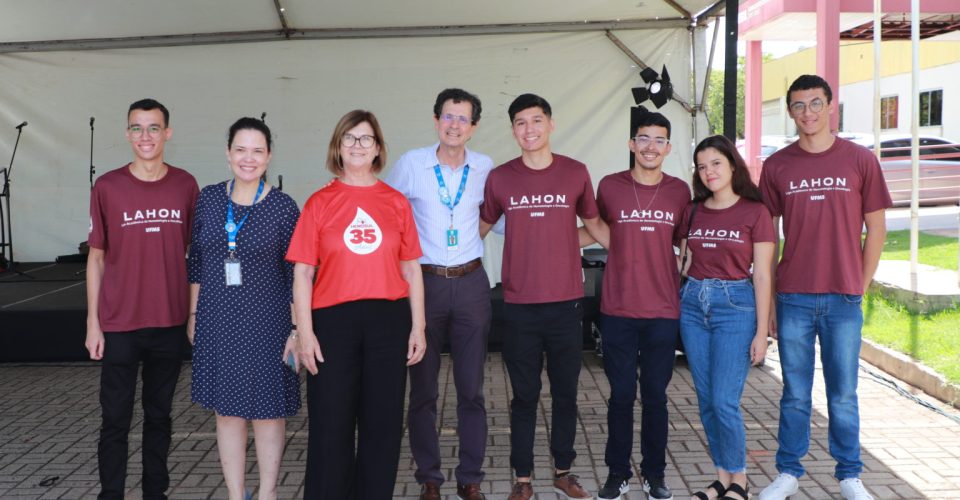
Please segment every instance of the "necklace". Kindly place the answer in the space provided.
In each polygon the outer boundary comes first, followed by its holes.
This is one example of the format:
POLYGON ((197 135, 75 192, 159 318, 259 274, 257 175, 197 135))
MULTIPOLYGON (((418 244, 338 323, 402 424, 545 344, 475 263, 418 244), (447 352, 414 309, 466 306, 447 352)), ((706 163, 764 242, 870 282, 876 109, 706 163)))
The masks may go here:
POLYGON ((641 208, 639 200, 638 192, 636 186, 638 182, 633 178, 632 173, 630 176, 636 203, 638 208, 641 212, 649 209, 652 204, 656 198, 663 180, 663 176, 662 171, 658 180, 656 189, 652 197, 647 204, 646 207, 641 208))

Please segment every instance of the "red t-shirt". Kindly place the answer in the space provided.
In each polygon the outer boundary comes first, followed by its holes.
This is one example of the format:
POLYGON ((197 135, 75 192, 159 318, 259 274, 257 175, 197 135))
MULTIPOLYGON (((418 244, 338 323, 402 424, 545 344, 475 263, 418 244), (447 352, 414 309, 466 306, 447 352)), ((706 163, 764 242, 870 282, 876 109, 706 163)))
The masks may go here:
POLYGON ((773 216, 782 216, 785 238, 783 255, 777 267, 777 291, 783 293, 837 293, 858 295, 863 293, 862 252, 861 236, 865 214, 890 207, 892 203, 878 160, 869 150, 844 139, 836 138, 834 144, 823 153, 812 153, 802 150, 797 142, 777 152, 765 161, 761 175, 760 184, 765 203, 773 216))
POLYGON ((402 276, 399 262, 417 259, 422 255, 416 227, 409 202, 402 194, 380 181, 373 186, 359 187, 336 181, 311 195, 307 201, 295 228, 286 256, 289 262, 320 266, 313 287, 312 308, 317 309, 355 300, 372 299, 396 300, 409 296, 409 286, 402 276))
POLYGON ((628 170, 603 177, 598 188, 598 201, 601 216, 610 228, 610 246, 602 281, 601 312, 608 315, 632 318, 679 318, 679 274, 673 246, 681 239, 679 229, 684 210, 691 198, 690 186, 678 178, 665 174, 657 186, 647 186, 637 183, 628 170))
POLYGON ((163 178, 151 182, 139 180, 129 171, 129 165, 106 173, 97 180, 91 194, 88 246, 105 251, 103 277, 99 291, 98 310, 101 330, 108 332, 124 332, 145 328, 174 326, 186 323, 189 304, 186 264, 186 256, 199 188, 193 176, 182 169, 170 166, 163 178))
POLYGON ((532 169, 524 165, 521 158, 516 158, 492 170, 486 182, 481 217, 486 223, 494 224, 503 213, 506 219, 502 272, 504 300, 510 303, 545 303, 578 299, 584 296, 582 267, 579 246, 577 217, 588 219, 597 217, 598 213, 592 185, 586 166, 582 163, 565 156, 554 154, 552 164, 543 170, 532 169))
POLYGON ((687 275, 697 279, 711 278, 725 280, 738 280, 750 277, 753 260, 753 244, 760 242, 776 242, 776 236, 769 211, 762 203, 741 197, 734 205, 724 209, 710 209, 699 202, 691 224, 689 218, 692 205, 687 208, 681 230, 681 238, 686 238, 691 254, 691 264, 687 275))

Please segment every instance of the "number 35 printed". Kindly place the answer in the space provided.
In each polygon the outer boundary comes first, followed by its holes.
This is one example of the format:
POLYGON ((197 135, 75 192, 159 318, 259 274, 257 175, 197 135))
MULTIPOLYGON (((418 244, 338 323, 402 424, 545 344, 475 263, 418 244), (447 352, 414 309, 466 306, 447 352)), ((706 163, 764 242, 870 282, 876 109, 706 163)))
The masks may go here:
POLYGON ((353 244, 358 244, 365 243, 370 244, 376 242, 377 238, 376 231, 375 229, 366 229, 362 230, 358 229, 350 230, 350 233, 353 237, 348 241, 353 244))

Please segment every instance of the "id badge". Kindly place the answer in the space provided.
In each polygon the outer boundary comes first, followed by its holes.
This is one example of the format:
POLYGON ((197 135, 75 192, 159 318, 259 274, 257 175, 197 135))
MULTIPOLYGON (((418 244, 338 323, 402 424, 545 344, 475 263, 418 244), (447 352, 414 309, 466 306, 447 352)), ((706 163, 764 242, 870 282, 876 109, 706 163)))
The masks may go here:
POLYGON ((446 232, 446 236, 447 246, 448 250, 453 250, 457 248, 459 243, 458 234, 458 229, 448 229, 446 232))
POLYGON ((233 257, 229 257, 224 260, 225 272, 226 286, 238 286, 242 284, 241 267, 239 259, 233 257))

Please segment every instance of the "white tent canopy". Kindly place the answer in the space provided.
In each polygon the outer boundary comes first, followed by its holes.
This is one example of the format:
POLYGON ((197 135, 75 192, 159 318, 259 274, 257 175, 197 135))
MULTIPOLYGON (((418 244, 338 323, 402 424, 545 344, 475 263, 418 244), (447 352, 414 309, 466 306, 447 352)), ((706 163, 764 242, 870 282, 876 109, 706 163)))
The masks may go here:
MULTIPOLYGON (((408 0, 399 2, 284 0, 87 0, 83 2, 0 0, 0 160, 5 167, 17 136, 13 126, 27 120, 14 165, 11 197, 16 261, 38 261, 76 252, 77 243, 87 238, 91 117, 96 117, 93 155, 98 175, 124 164, 132 157, 123 135, 127 105, 143 97, 154 97, 170 107, 173 137, 167 146, 166 160, 193 173, 202 185, 226 179, 225 136, 228 125, 241 116, 265 116, 276 138, 270 177, 284 176, 284 190, 300 202, 331 177, 323 167, 327 142, 337 119, 351 108, 371 109, 380 119, 387 139, 389 164, 405 150, 434 142, 431 108, 437 92, 446 87, 461 87, 480 95, 484 117, 470 147, 503 162, 518 155, 505 110, 516 95, 534 91, 552 103, 557 128, 551 140, 554 151, 580 159, 589 166, 593 180, 627 167, 630 88, 641 84, 637 63, 609 39, 612 35, 644 63, 658 70, 666 64, 678 97, 695 106, 700 103, 705 64, 704 23, 695 16, 715 3, 701 0, 555 2, 550 0, 455 2, 408 0)), ((688 180, 694 134, 706 134, 704 114, 693 116, 675 101, 659 110, 672 120, 674 149, 666 164, 667 172, 688 180)))

